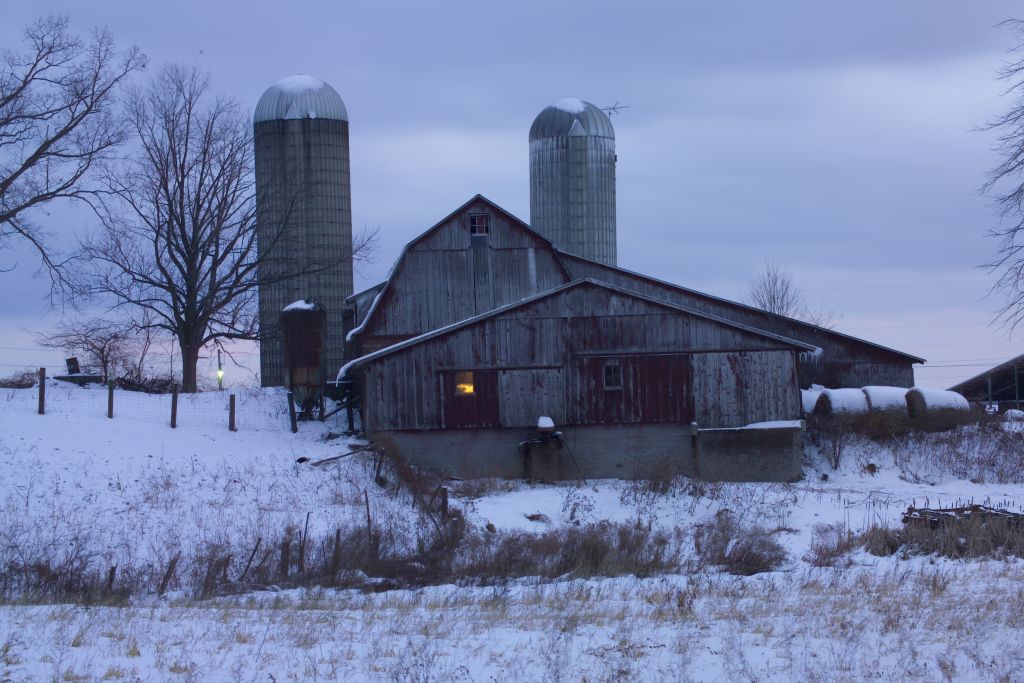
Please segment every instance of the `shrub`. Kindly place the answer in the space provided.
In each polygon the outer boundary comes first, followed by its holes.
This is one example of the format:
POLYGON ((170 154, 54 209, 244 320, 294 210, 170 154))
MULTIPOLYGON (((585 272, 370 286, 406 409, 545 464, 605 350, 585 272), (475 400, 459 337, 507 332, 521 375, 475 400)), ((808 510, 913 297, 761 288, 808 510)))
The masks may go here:
POLYGON ((698 525, 694 533, 695 550, 702 563, 723 566, 728 573, 738 575, 751 575, 775 570, 787 560, 787 554, 784 548, 773 538, 771 533, 758 526, 741 526, 729 511, 723 510, 718 513, 713 521, 706 524, 698 525))
POLYGON ((814 566, 821 567, 849 566, 850 562, 848 555, 857 545, 859 540, 847 529, 843 525, 837 524, 830 525, 820 524, 815 526, 809 550, 803 559, 814 566))
POLYGON ((11 389, 25 389, 34 387, 37 383, 38 379, 38 372, 28 369, 0 378, 0 388, 11 389))

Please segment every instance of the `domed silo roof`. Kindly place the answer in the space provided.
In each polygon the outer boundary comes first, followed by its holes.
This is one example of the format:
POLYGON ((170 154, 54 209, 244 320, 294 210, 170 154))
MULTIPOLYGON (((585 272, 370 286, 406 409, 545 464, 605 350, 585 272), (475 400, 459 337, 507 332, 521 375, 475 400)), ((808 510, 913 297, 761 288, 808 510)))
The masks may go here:
POLYGON ((341 97, 329 84, 315 77, 304 75, 293 75, 283 79, 268 88, 261 97, 254 111, 254 122, 290 119, 315 118, 348 121, 347 109, 341 97))
POLYGON ((614 130, 609 118, 603 110, 588 102, 575 98, 567 98, 558 101, 547 107, 536 117, 530 129, 529 140, 532 141, 543 138, 562 137, 573 135, 582 135, 604 137, 614 139, 614 130))

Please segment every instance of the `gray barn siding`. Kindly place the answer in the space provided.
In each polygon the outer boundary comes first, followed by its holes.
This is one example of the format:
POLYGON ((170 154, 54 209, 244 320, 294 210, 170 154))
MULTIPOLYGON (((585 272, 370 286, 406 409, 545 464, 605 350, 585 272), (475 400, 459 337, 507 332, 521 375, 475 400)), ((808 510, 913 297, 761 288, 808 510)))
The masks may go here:
POLYGON ((745 325, 777 334, 820 347, 824 351, 821 359, 808 358, 800 363, 798 370, 800 385, 805 387, 815 383, 831 386, 850 386, 881 385, 909 387, 914 383, 913 364, 909 357, 827 331, 802 322, 777 316, 741 305, 661 283, 592 261, 561 253, 562 261, 574 279, 592 278, 745 325))
POLYGON ((410 244, 385 288, 374 314, 360 334, 362 353, 368 353, 401 340, 460 321, 564 284, 568 279, 553 248, 539 236, 515 222, 482 199, 469 205, 410 244), (490 234, 473 245, 468 224, 468 215, 485 212, 491 216, 490 234))
MULTIPOLYGON (((572 377, 577 357, 592 355, 631 356, 657 354, 694 354, 693 394, 701 426, 735 426, 757 421, 798 418, 799 410, 798 389, 793 379, 795 351, 774 340, 595 286, 576 287, 382 357, 366 365, 365 411, 368 431, 442 428, 444 391, 439 376, 448 370, 497 369, 499 386, 512 390, 511 394, 499 391, 501 421, 504 426, 532 426, 540 413, 572 417, 571 407, 579 402, 580 379, 572 377), (747 391, 757 391, 757 401, 716 399, 724 386, 738 396, 747 391), (600 315, 615 310, 617 315, 600 315)), ((638 421, 645 419, 640 413, 628 417, 638 421)))
POLYGON ((698 354, 693 356, 693 392, 701 399, 697 402, 695 420, 702 427, 738 427, 757 422, 795 419, 800 413, 799 390, 795 380, 796 364, 793 353, 786 351, 765 351, 756 353, 738 352, 698 354))

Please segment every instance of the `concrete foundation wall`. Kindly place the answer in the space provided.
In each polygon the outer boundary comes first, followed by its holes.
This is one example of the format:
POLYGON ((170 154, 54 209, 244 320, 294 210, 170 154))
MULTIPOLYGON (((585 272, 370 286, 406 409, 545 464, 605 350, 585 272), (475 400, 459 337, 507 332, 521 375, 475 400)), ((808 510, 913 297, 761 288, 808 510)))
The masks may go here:
POLYGON ((796 481, 802 477, 802 428, 790 428, 735 430, 700 430, 697 437, 696 460, 696 477, 708 481, 749 481, 782 482, 796 481))
POLYGON ((448 476, 467 478, 493 477, 515 479, 528 478, 543 481, 600 478, 636 479, 662 476, 671 473, 717 481, 792 481, 801 477, 802 452, 799 428, 762 430, 696 430, 690 424, 650 424, 640 425, 608 424, 562 427, 562 446, 555 441, 526 450, 519 447, 520 443, 538 435, 530 430, 512 428, 411 431, 385 431, 368 434, 370 440, 417 466, 429 468, 448 476))

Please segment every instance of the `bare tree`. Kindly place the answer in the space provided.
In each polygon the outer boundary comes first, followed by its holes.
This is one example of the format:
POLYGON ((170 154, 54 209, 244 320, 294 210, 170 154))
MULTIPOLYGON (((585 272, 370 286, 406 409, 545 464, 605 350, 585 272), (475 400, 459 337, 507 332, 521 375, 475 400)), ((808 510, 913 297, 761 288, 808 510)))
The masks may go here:
MULTIPOLYGON (((160 329, 174 338, 182 359, 182 391, 196 392, 198 362, 202 349, 234 339, 255 339, 258 335, 258 286, 337 266, 332 262, 301 263, 276 253, 274 275, 260 277, 251 124, 234 101, 211 95, 208 77, 195 67, 165 66, 147 88, 130 93, 126 115, 140 151, 125 163, 112 166, 105 178, 105 192, 96 206, 103 231, 82 245, 87 267, 85 277, 90 293, 113 301, 112 307, 129 310, 137 329, 160 329)), ((274 245, 284 237, 287 224, 306 188, 297 188, 264 248, 266 254, 275 253, 274 245)), ((377 236, 372 231, 364 240, 363 252, 370 255, 377 236)))
POLYGON ((378 255, 380 243, 381 225, 372 227, 365 225, 360 231, 353 235, 351 252, 352 256, 353 266, 362 273, 362 268, 375 263, 378 255))
POLYGON ((821 307, 815 308, 809 305, 803 293, 795 283, 790 273, 777 263, 765 262, 760 272, 750 287, 747 298, 751 304, 770 313, 784 317, 797 319, 821 327, 831 327, 835 316, 832 312, 821 307))
POLYGON ((79 322, 61 324, 56 333, 40 334, 35 335, 37 343, 42 347, 59 349, 79 357, 83 366, 99 371, 105 383, 131 366, 130 331, 125 325, 101 319, 95 319, 79 322))
POLYGON ((145 58, 135 46, 118 54, 109 31, 96 31, 88 41, 70 33, 67 16, 44 16, 24 28, 24 51, 5 51, 0 58, 0 249, 16 240, 32 245, 56 288, 67 284, 65 267, 56 251, 48 243, 46 231, 32 218, 35 212, 51 201, 63 199, 88 199, 94 188, 87 184, 91 170, 125 139, 126 130, 114 112, 116 88, 127 76, 145 66, 145 58))
POLYGON ((1024 21, 1014 19, 1003 22, 999 26, 1008 27, 1020 42, 1011 49, 1011 57, 998 72, 998 78, 1006 84, 1004 95, 1011 97, 1011 104, 1006 112, 981 129, 997 132, 995 149, 1003 160, 990 171, 982 190, 994 198, 1001 219, 999 226, 988 233, 996 242, 995 258, 985 266, 998 277, 990 293, 1000 293, 1006 299, 995 319, 1013 331, 1024 318, 1024 197, 1024 21))

